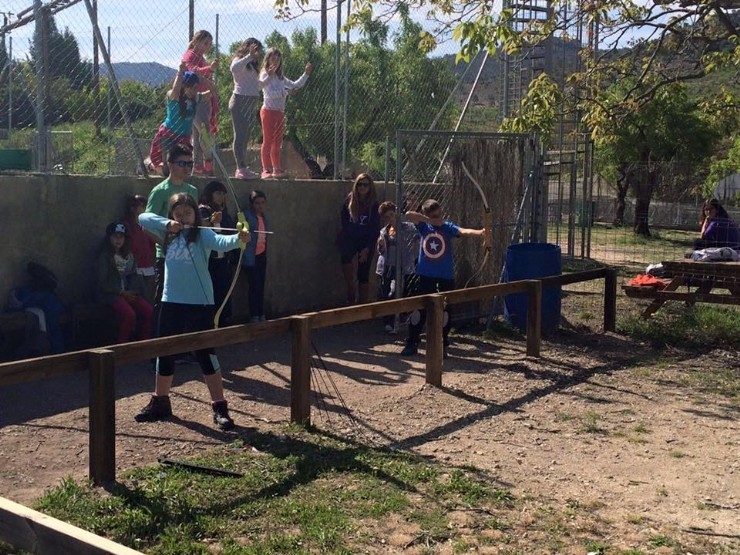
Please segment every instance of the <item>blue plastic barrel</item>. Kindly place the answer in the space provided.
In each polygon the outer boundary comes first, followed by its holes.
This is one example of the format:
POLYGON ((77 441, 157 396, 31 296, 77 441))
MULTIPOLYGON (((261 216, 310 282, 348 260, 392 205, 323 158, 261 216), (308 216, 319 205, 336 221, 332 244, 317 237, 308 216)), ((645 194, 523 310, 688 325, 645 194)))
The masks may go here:
MULTIPOLYGON (((509 282, 558 275, 562 274, 561 255, 561 248, 557 245, 546 243, 523 243, 510 245, 506 252, 505 262, 504 281, 509 282)), ((561 308, 561 295, 560 286, 543 288, 542 303, 542 328, 543 334, 558 329, 560 320, 561 308)), ((505 316, 511 324, 522 331, 526 331, 527 313, 527 296, 524 292, 505 296, 505 316)))

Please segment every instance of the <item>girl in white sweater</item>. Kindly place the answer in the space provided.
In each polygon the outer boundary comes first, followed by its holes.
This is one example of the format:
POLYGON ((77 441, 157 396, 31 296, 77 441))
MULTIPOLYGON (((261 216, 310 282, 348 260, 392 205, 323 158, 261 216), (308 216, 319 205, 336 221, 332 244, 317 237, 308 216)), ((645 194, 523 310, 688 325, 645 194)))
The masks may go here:
POLYGON ((306 64, 304 72, 297 81, 292 81, 283 76, 281 52, 277 49, 271 48, 265 58, 263 69, 259 77, 259 85, 263 93, 263 105, 260 112, 263 134, 263 142, 261 148, 261 155, 263 170, 261 175, 263 179, 273 177, 278 178, 285 177, 285 173, 281 166, 281 153, 283 136, 285 131, 285 101, 288 91, 300 89, 306 82, 313 68, 310 62, 306 64))

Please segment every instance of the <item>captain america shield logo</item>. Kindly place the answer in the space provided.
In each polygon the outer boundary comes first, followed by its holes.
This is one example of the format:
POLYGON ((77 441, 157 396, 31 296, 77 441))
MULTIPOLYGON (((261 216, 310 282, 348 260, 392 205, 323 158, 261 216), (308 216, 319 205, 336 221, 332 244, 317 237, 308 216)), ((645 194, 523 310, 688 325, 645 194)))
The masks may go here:
POLYGON ((436 260, 444 256, 447 249, 446 242, 444 236, 436 231, 429 234, 423 239, 422 248, 425 257, 432 260, 436 260))

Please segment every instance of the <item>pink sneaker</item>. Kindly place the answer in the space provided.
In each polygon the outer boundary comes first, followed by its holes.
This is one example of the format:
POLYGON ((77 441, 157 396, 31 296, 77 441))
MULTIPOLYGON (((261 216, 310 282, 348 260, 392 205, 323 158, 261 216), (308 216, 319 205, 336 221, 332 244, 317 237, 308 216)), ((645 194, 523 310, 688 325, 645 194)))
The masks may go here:
POLYGON ((198 165, 193 167, 193 173, 196 174, 205 174, 205 170, 204 166, 203 166, 198 165))
POLYGON ((262 171, 261 175, 261 179, 269 179, 273 177, 273 173, 269 171, 262 171))
POLYGON ((288 176, 287 172, 281 169, 274 169, 272 173, 272 177, 280 179, 283 178, 287 178, 288 176))

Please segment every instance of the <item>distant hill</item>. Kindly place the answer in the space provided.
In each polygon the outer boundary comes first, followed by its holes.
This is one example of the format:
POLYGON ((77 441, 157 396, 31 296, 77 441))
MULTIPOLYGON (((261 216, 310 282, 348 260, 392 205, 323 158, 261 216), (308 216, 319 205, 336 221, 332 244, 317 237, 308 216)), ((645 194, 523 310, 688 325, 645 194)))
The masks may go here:
MULTIPOLYGON (((170 83, 174 80, 177 70, 173 68, 154 62, 133 63, 127 62, 122 62, 118 63, 113 63, 113 68, 119 82, 127 80, 137 81, 153 87, 159 86, 165 83, 170 83)), ((107 77, 108 73, 106 65, 101 65, 100 71, 102 76, 107 77)))

